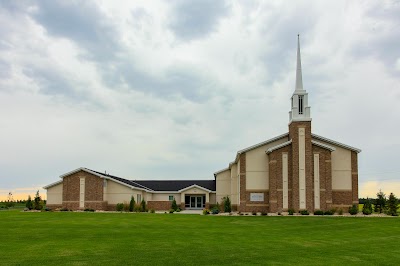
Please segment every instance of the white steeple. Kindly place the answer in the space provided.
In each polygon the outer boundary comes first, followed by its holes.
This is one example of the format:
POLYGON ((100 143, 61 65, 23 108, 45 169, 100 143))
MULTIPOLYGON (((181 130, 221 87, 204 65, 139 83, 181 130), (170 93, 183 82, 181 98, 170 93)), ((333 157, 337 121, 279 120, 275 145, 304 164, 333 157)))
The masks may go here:
POLYGON ((299 34, 298 36, 297 58, 296 75, 296 79, 295 90, 291 98, 291 110, 289 113, 289 124, 293 121, 311 121, 310 112, 310 108, 308 105, 308 93, 303 89, 302 74, 301 64, 300 45, 299 34))

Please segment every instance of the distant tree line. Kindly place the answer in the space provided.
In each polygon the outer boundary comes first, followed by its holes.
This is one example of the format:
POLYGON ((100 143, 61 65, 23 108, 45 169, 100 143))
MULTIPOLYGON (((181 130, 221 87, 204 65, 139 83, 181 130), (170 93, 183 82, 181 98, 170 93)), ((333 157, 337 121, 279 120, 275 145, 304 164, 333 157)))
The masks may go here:
POLYGON ((373 213, 373 212, 378 213, 385 213, 389 215, 395 216, 399 215, 398 214, 397 210, 399 209, 399 199, 392 193, 387 197, 385 193, 380 190, 376 195, 376 198, 359 198, 359 204, 363 204, 363 208, 362 212, 367 215, 373 213))

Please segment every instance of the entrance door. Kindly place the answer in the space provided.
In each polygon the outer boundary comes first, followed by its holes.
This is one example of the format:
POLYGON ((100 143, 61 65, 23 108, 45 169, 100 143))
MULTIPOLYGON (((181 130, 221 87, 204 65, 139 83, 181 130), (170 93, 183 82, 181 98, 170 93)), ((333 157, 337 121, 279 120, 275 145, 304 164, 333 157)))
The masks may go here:
POLYGON ((201 196, 191 196, 190 199, 190 208, 192 208, 201 209, 203 206, 203 197, 201 196))

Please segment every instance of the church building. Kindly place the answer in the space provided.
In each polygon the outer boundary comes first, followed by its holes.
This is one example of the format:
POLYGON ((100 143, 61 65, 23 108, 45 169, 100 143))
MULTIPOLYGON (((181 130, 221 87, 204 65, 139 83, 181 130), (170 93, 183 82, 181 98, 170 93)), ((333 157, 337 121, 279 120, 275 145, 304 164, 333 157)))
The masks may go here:
POLYGON ((60 176, 60 180, 44 187, 47 191, 47 207, 52 208, 115 210, 117 203, 128 203, 133 196, 136 202, 146 201, 148 209, 167 210, 171 208, 171 204, 174 199, 181 209, 197 209, 210 208, 227 196, 231 199, 233 209, 242 212, 257 212, 270 213, 285 212, 291 209, 295 211, 304 210, 311 212, 318 210, 329 210, 333 208, 342 208, 345 212, 349 206, 358 203, 358 172, 357 155, 362 150, 312 133, 310 108, 307 91, 303 88, 300 52, 300 44, 298 39, 296 81, 295 89, 290 100, 289 125, 288 132, 247 148, 238 151, 234 160, 225 169, 215 172, 213 180, 131 180, 81 167, 60 176))
POLYGON ((342 208, 345 212, 348 207, 354 204, 358 204, 358 165, 357 154, 362 150, 312 133, 312 122, 307 90, 303 89, 300 46, 298 38, 296 80, 295 89, 290 99, 291 107, 289 114, 289 125, 288 132, 237 152, 235 160, 226 168, 215 173, 217 199, 229 194, 238 211, 247 212, 251 211, 274 212, 284 212, 292 209, 296 211, 305 210, 312 212, 316 210, 329 210, 333 208, 342 208))

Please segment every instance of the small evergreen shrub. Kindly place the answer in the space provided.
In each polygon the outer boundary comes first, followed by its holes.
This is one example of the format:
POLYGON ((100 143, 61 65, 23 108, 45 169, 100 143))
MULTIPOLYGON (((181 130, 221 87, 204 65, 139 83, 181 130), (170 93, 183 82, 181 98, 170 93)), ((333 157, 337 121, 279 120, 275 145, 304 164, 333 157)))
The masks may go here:
POLYGON ((181 212, 181 209, 179 208, 177 208, 176 212, 181 212))
POLYGON ((90 208, 85 208, 84 211, 87 212, 95 212, 95 210, 90 208))
POLYGON ((288 209, 288 211, 289 215, 293 215, 295 213, 294 209, 288 209))
POLYGON ((399 208, 398 204, 398 200, 393 193, 391 193, 388 199, 388 215, 394 216, 398 216, 397 209, 399 208))
POLYGON ((129 207, 129 212, 133 212, 135 207, 135 200, 133 196, 132 195, 130 200, 129 207))
POLYGON ((50 208, 46 207, 44 210, 47 212, 51 212, 53 210, 50 208))
POLYGON ((343 215, 343 209, 341 207, 338 212, 339 215, 343 215))
POLYGON ((124 208, 124 204, 122 203, 118 203, 116 206, 116 211, 118 211, 122 212, 124 208))
POLYGON ((369 215, 371 214, 373 210, 372 209, 372 204, 370 199, 368 198, 367 198, 364 203, 362 210, 362 213, 365 215, 369 215))
POLYGON ((170 209, 169 212, 171 214, 175 212, 175 210, 174 209, 170 209))
POLYGON ((142 199, 140 206, 140 211, 143 212, 147 212, 147 208, 146 203, 144 199, 142 199))
POLYGON ((210 214, 210 210, 206 209, 203 209, 203 215, 207 215, 210 214))
POLYGON ((34 209, 37 210, 42 210, 43 208, 42 199, 41 201, 41 196, 39 194, 39 190, 38 190, 35 196, 33 204, 34 205, 34 209))
POLYGON ((30 194, 28 197, 28 200, 27 200, 25 205, 27 209, 28 208, 30 210, 34 209, 33 208, 33 204, 30 194))
POLYGON ((61 210, 59 211, 64 212, 71 211, 69 209, 64 207, 64 208, 59 209, 61 210))
POLYGON ((172 208, 175 212, 178 208, 175 198, 174 198, 171 205, 171 210, 172 208))
POLYGON ((252 215, 256 216, 257 214, 258 213, 254 211, 253 210, 252 215))
POLYGON ((230 200, 229 196, 227 196, 223 198, 224 212, 228 212, 228 213, 232 211, 231 201, 230 200))
POLYGON ((308 210, 301 210, 298 212, 302 215, 309 215, 309 214, 308 210))
POLYGON ((324 215, 333 215, 335 212, 335 210, 333 209, 329 210, 328 210, 324 212, 324 215))
POLYGON ((154 209, 150 209, 150 213, 155 213, 155 210, 154 209))
POLYGON ((321 210, 316 210, 315 212, 314 210, 314 215, 322 215, 325 213, 321 210))
POLYGON ((358 212, 358 205, 354 204, 354 205, 351 206, 353 207, 349 207, 349 213, 352 215, 356 215, 358 212))
POLYGON ((262 212, 261 215, 263 216, 267 216, 269 214, 266 212, 262 212))
POLYGON ((219 210, 216 206, 212 208, 211 213, 214 214, 219 214, 219 210))

